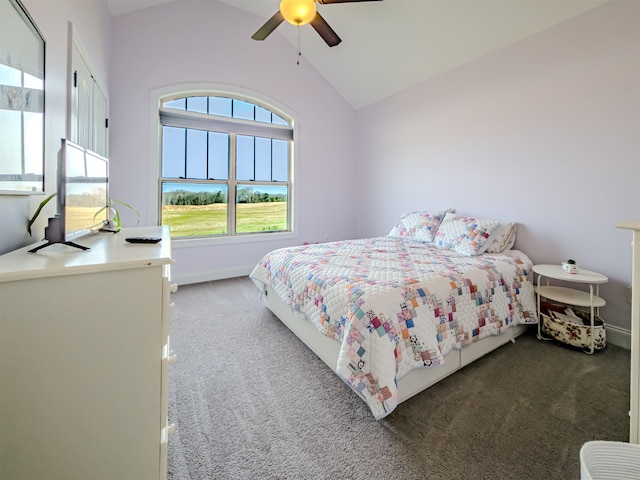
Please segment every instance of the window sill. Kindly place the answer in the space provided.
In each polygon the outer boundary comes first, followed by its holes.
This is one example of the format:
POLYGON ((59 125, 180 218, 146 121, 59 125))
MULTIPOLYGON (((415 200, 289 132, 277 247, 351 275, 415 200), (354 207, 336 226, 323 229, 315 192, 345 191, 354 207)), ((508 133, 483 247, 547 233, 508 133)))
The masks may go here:
POLYGON ((298 234, 294 232, 273 232, 273 233, 241 235, 231 236, 210 237, 196 238, 172 237, 172 249, 191 248, 197 248, 210 246, 227 245, 250 243, 261 243, 267 241, 275 241, 298 238, 298 234))
POLYGON ((0 190, 0 195, 17 195, 21 196, 34 195, 45 195, 45 191, 40 191, 20 190, 0 190))

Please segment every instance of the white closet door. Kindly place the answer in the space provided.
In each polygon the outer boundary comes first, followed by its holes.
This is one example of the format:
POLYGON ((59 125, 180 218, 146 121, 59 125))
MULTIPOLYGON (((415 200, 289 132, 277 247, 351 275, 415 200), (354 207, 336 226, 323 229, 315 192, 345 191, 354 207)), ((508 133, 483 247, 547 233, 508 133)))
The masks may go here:
POLYGON ((93 119, 92 123, 93 131, 93 145, 92 150, 102 156, 108 157, 108 104, 107 97, 97 83, 94 80, 93 89, 93 119))
POLYGON ((93 143, 93 99, 94 81, 90 71, 74 41, 72 59, 72 67, 73 75, 71 89, 72 104, 71 107, 71 141, 88 149, 92 149, 93 143))
POLYGON ((71 141, 103 156, 108 156, 108 96, 95 75, 81 45, 72 28, 70 28, 70 46, 69 55, 70 71, 68 137, 71 141))

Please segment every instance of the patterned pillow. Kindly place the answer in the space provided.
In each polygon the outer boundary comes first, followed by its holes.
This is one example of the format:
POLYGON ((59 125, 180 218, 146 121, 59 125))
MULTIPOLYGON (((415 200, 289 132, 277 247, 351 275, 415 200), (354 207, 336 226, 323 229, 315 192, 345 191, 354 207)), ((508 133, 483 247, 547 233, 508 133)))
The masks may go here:
POLYGON ((478 255, 484 252, 496 235, 500 221, 491 219, 480 219, 473 217, 459 216, 453 213, 447 213, 436 233, 434 241, 435 245, 469 256, 478 255))
POLYGON ((517 224, 512 222, 501 222, 497 229, 495 237, 486 250, 486 253, 501 253, 512 249, 516 238, 517 224))
POLYGON ((428 211, 408 212, 403 213, 398 222, 393 228, 387 236, 397 237, 424 242, 432 242, 434 238, 435 233, 447 212, 453 211, 450 209, 448 210, 430 212, 428 211))

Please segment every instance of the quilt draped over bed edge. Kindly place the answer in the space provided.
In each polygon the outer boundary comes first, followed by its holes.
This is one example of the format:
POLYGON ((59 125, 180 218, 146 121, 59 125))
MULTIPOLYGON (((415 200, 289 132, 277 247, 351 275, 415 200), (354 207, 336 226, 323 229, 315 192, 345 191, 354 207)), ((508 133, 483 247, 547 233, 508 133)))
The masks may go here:
POLYGON ((265 255, 249 275, 254 281, 270 285, 280 298, 310 321, 324 334, 341 342, 336 371, 365 401, 377 419, 387 416, 398 404, 397 380, 414 368, 438 366, 444 364, 446 354, 453 348, 462 348, 489 335, 500 334, 513 325, 537 322, 532 276, 532 262, 524 252, 514 250, 501 254, 466 256, 428 244, 392 237, 371 238, 292 247, 275 250, 265 255))

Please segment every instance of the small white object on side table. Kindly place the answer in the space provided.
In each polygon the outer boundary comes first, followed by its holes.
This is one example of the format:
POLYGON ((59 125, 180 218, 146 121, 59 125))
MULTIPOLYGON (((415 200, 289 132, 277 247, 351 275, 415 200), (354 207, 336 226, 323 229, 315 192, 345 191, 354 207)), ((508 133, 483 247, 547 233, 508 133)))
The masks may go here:
POLYGON ((537 298, 538 322, 538 338, 548 340, 548 338, 542 336, 541 331, 542 316, 540 310, 540 297, 565 304, 589 308, 591 325, 590 349, 586 353, 592 354, 595 350, 594 329, 595 318, 599 315, 599 308, 606 305, 606 301, 599 296, 599 285, 608 282, 608 277, 600 273, 580 268, 577 273, 571 274, 564 271, 561 265, 540 264, 533 266, 533 270, 538 276, 535 289, 537 298), (549 285, 549 279, 589 285, 589 292, 568 287, 549 285), (542 285, 542 278, 546 278, 546 283, 542 285))

